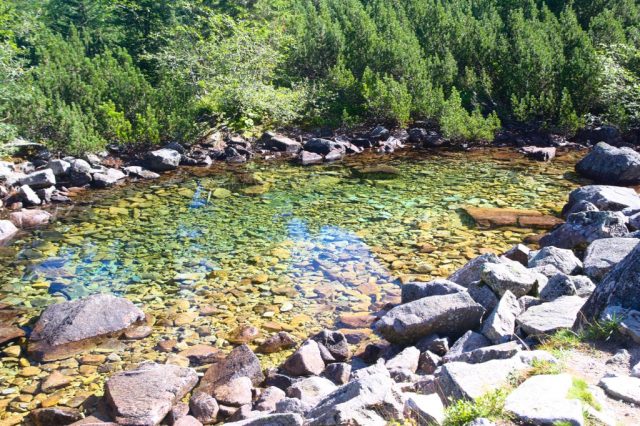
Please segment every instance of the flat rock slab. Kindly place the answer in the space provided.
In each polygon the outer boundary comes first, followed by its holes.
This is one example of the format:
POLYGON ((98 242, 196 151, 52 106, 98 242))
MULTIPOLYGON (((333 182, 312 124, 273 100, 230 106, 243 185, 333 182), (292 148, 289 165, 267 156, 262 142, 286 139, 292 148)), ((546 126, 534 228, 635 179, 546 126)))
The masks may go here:
POLYGON ((526 210, 506 208, 492 208, 470 207, 464 207, 465 212, 473 218, 479 228, 488 229, 496 227, 511 226, 516 226, 526 228, 550 229, 564 222, 556 216, 546 215, 534 210, 526 210))
POLYGON ((82 299, 51 305, 43 313, 34 328, 29 340, 28 351, 37 361, 50 361, 66 358, 93 346, 106 338, 118 337, 129 327, 144 320, 146 315, 131 302, 127 299, 105 294, 97 294, 82 299))
POLYGON ((599 386, 604 389, 609 396, 613 398, 637 405, 640 405, 640 378, 623 376, 618 377, 606 377, 601 379, 599 386))
POLYGON ((0 345, 15 339, 25 336, 25 332, 21 329, 15 326, 11 325, 6 325, 0 324, 0 345))
POLYGON ((562 329, 571 329, 575 321, 580 310, 585 303, 585 299, 577 296, 564 296, 550 302, 531 307, 524 313, 518 316, 516 322, 522 329, 526 333, 531 336, 535 336, 548 335, 562 329))
POLYGON ((444 406, 440 398, 437 394, 423 395, 415 393, 405 393, 406 398, 404 408, 406 416, 415 420, 417 425, 439 425, 444 424, 445 416, 444 406))
POLYGON ((115 420, 119 424, 147 426, 159 424, 175 404, 183 397, 194 388, 198 381, 197 373, 193 369, 180 367, 168 364, 145 363, 136 369, 119 373, 111 377, 105 384, 105 398, 115 420))
POLYGON ((505 411, 512 415, 525 424, 538 425, 553 425, 563 422, 577 426, 584 425, 583 408, 582 404, 578 399, 568 399, 569 392, 572 387, 573 379, 569 374, 559 374, 557 375, 540 375, 529 378, 507 397, 505 404, 505 411))
POLYGON ((438 388, 445 400, 449 398, 474 400, 487 393, 505 385, 512 373, 528 368, 527 364, 523 363, 518 356, 509 359, 499 360, 492 360, 484 363, 474 364, 470 364, 463 362, 452 362, 443 365, 441 369, 436 375, 436 379, 438 388))
POLYGON ((387 340, 393 343, 410 343, 432 334, 437 334, 447 336, 460 336, 468 330, 477 328, 485 311, 483 307, 474 301, 468 293, 461 292, 453 294, 423 298, 394 308, 381 318, 375 325, 376 330, 387 340))

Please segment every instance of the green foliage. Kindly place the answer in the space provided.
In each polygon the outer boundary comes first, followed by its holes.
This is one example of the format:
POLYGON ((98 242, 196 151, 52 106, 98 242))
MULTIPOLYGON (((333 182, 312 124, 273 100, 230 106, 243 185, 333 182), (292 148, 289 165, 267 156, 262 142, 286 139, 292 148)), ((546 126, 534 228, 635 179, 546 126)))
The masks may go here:
POLYGON ((463 426, 478 418, 486 418, 492 420, 501 419, 505 417, 504 406, 507 395, 507 391, 503 389, 499 389, 488 393, 472 401, 461 399, 454 402, 446 408, 445 415, 444 426, 463 426))
POLYGON ((594 323, 590 324, 582 331, 581 336, 582 340, 595 341, 604 341, 608 340, 614 336, 617 335, 622 319, 614 316, 613 318, 605 320, 601 320, 594 323))
POLYGON ((473 140, 492 141, 501 124, 495 112, 493 112, 485 118, 477 107, 472 113, 468 113, 462 104, 459 92, 453 88, 449 99, 445 102, 440 119, 441 128, 444 136, 453 140, 473 140))
POLYGON ((580 335, 577 334, 570 330, 561 330, 545 338, 539 348, 550 352, 557 357, 562 358, 566 352, 583 347, 583 342, 580 335))
POLYGON ((589 385, 582 379, 577 378, 573 378, 572 387, 571 387, 567 396, 570 399, 577 399, 599 411, 603 408, 601 406, 597 401, 589 389, 589 385))
POLYGON ((374 122, 404 125, 415 119, 437 122, 449 138, 491 141, 501 121, 521 122, 571 134, 582 125, 585 114, 595 114, 604 120, 630 130, 640 125, 640 6, 636 0, 514 1, 488 0, 265 0, 240 1, 170 0, 6 0, 0 4, 0 140, 19 135, 48 142, 53 148, 68 151, 109 144, 152 144, 171 139, 189 142, 208 128, 225 126, 238 130, 280 126, 352 126, 374 122))
POLYGON ((388 75, 380 76, 375 74, 367 67, 362 78, 362 93, 365 101, 366 115, 375 121, 386 122, 402 126, 408 122, 410 117, 411 101, 412 99, 405 84, 396 80, 388 75))

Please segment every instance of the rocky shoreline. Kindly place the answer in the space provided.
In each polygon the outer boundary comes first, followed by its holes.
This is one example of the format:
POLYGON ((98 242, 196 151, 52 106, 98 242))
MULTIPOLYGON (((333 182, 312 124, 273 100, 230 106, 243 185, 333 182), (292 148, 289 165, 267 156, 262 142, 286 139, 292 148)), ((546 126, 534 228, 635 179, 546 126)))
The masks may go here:
MULTIPOLYGON (((4 210, 8 220, 0 220, 0 244, 7 241, 21 229, 45 224, 52 219, 41 207, 63 203, 73 203, 73 198, 86 189, 106 189, 129 181, 158 179, 161 173, 172 171, 182 167, 207 167, 216 162, 242 164, 259 157, 268 160, 287 158, 296 163, 305 166, 334 162, 348 155, 355 155, 368 151, 386 154, 402 149, 471 149, 470 144, 453 144, 426 124, 417 123, 413 128, 390 130, 382 126, 348 135, 298 134, 291 137, 271 132, 264 133, 260 138, 249 140, 237 135, 220 132, 211 132, 195 145, 186 147, 174 142, 151 151, 131 155, 121 151, 116 147, 109 151, 87 154, 80 158, 71 156, 56 158, 44 146, 19 139, 5 146, 15 151, 20 162, 0 161, 0 219, 4 210)), ((524 156, 540 161, 550 161, 555 157, 557 148, 581 148, 606 134, 608 140, 621 142, 622 138, 614 129, 596 128, 585 132, 573 142, 556 135, 503 131, 494 145, 516 147, 524 156)))
MULTIPOLYGON (((619 421, 609 409, 609 398, 640 405, 640 363, 624 374, 602 377, 598 387, 590 386, 575 398, 576 378, 553 369, 563 362, 552 353, 536 348, 549 336, 561 330, 583 330, 600 321, 610 321, 620 335, 620 346, 632 351, 640 344, 640 267, 640 196, 631 188, 603 185, 636 183, 640 154, 600 143, 576 168, 597 183, 573 190, 564 209, 565 222, 556 226, 539 241, 539 251, 520 244, 500 257, 489 253, 474 259, 446 279, 403 283, 401 304, 386 307, 366 320, 382 338, 354 354, 344 334, 329 329, 309 337, 277 368, 264 371, 253 351, 244 343, 225 355, 204 344, 186 353, 176 354, 165 364, 149 362, 111 376, 104 386, 104 396, 86 410, 53 405, 31 411, 28 420, 37 425, 138 425, 173 424, 178 426, 220 423, 239 425, 374 425, 405 421, 409 424, 453 424, 446 409, 461 400, 478 401, 495 392, 502 393, 505 419, 526 424, 586 424, 585 412, 590 420, 614 425, 619 421)), ((70 360, 110 338, 143 339, 151 333, 153 319, 125 298, 102 294, 49 306, 42 314, 29 338, 26 350, 33 365, 24 365, 21 375, 39 375, 49 362, 70 360)), ((301 162, 315 153, 324 161, 337 149, 348 153, 348 145, 318 141, 302 144, 276 135, 267 135, 271 148, 292 154, 296 149, 301 162)), ((158 171, 175 169, 186 155, 168 147, 147 155, 148 166, 158 171)), ((268 337, 258 349, 262 352, 275 352, 295 346, 295 339, 283 330, 268 337)), ((54 370, 38 385, 46 394, 66 387, 70 380, 54 370)), ((20 328, 3 330, 3 352, 24 348, 5 345, 25 335, 20 328)), ((52 166, 51 173, 38 171, 22 184, 37 187, 56 175, 52 166)), ((110 362, 105 355, 86 355, 89 366, 110 362)), ((84 178, 96 183, 111 172, 85 172, 84 178)), ((35 210, 20 210, 22 223, 41 224, 31 216, 35 210)), ((166 341, 161 349, 174 353, 175 346, 166 341)), ((475 419, 471 424, 488 425, 490 420, 475 419)), ((73 178, 75 172, 68 168, 66 177, 73 178)))

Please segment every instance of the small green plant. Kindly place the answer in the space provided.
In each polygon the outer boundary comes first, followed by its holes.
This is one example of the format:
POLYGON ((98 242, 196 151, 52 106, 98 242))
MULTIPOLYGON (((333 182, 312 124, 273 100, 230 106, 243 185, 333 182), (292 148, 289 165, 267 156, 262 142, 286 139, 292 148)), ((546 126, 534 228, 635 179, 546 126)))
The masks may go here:
POLYGON ((608 340, 617 334, 622 319, 614 315, 613 317, 605 320, 601 320, 589 325, 583 330, 582 335, 583 340, 598 341, 604 341, 608 340))
POLYGON ((504 389, 498 389, 482 396, 473 401, 462 399, 454 402, 446 409, 445 416, 444 426, 462 426, 478 418, 486 418, 493 420, 505 418, 504 407, 505 402, 508 392, 504 389))
POLYGON ((599 411, 602 409, 601 405, 598 403, 593 395, 590 391, 587 383, 583 380, 578 378, 574 378, 571 389, 570 389, 567 397, 570 399, 576 399, 581 401, 584 403, 589 405, 599 411))
POLYGON ((538 359, 532 361, 531 368, 526 370, 511 374, 508 381, 511 387, 515 388, 531 377, 538 375, 551 375, 563 373, 564 368, 562 364, 543 360, 536 360, 538 359))
POLYGON ((561 330, 556 333, 546 338, 545 339, 539 349, 545 350, 550 352, 557 357, 562 357, 565 353, 567 351, 580 348, 583 344, 583 340, 580 335, 570 330, 561 330))

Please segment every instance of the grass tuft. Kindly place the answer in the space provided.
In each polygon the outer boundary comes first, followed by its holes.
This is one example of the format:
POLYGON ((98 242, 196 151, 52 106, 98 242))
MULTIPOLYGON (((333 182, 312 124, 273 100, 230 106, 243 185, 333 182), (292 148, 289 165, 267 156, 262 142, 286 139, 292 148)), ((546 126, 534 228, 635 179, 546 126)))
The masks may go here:
POLYGON ((486 418, 492 420, 504 419, 506 416, 504 412, 505 401, 508 393, 506 389, 499 389, 488 393, 478 398, 474 401, 464 400, 458 400, 452 403, 445 411, 445 420, 442 426, 463 426, 472 421, 478 418, 486 418))
POLYGON ((581 401, 584 403, 589 405, 598 411, 602 409, 601 405, 598 403, 593 395, 590 391, 587 383, 583 380, 578 378, 574 378, 571 389, 570 389, 567 397, 570 399, 576 399, 581 401))

